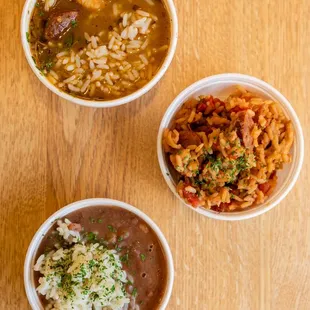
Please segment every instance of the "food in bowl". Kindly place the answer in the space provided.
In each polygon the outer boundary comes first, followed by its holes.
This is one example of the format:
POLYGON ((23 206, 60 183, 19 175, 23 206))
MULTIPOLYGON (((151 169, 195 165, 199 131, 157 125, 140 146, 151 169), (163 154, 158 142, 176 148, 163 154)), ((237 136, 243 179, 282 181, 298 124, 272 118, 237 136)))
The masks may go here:
POLYGON ((160 0, 135 0, 131 1, 119 0, 38 0, 33 11, 27 36, 31 49, 33 60, 37 67, 50 82, 62 91, 79 98, 95 100, 108 100, 120 98, 130 94, 141 88, 150 81, 160 68, 167 55, 171 36, 171 23, 164 3, 160 0))
POLYGON ((135 214, 121 208, 105 206, 97 206, 79 209, 69 214, 63 219, 59 219, 44 237, 37 252, 36 263, 34 267, 34 274, 37 285, 37 291, 41 298, 42 305, 49 309, 158 309, 166 290, 167 274, 167 263, 159 239, 150 226, 135 214))
POLYGON ((210 95, 189 99, 174 116, 170 127, 165 130, 163 138, 163 148, 169 159, 172 169, 172 174, 176 175, 177 191, 181 198, 194 207, 202 207, 220 212, 240 211, 263 203, 272 192, 277 184, 277 171, 281 169, 285 163, 291 163, 290 150, 294 140, 294 131, 290 120, 286 117, 278 103, 264 99, 248 91, 241 87, 237 87, 236 91, 223 101, 210 95))

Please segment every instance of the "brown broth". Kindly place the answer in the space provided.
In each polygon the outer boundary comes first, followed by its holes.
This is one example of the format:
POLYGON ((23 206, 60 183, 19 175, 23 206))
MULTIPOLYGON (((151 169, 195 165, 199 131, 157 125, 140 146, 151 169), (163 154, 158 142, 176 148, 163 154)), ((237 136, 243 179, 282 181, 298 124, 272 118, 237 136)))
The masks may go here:
POLYGON ((108 1, 107 6, 99 11, 90 11, 74 1, 66 0, 58 0, 54 6, 47 13, 44 9, 44 2, 39 0, 35 6, 30 24, 28 38, 32 52, 33 58, 37 66, 50 82, 63 91, 77 97, 95 100, 108 100, 126 96, 144 86, 157 72, 165 59, 170 42, 171 32, 171 23, 166 9, 161 0, 153 0, 155 5, 149 6, 145 0, 124 0, 108 1), (76 66, 74 70, 66 71, 71 63, 70 53, 76 55, 84 49, 88 49, 88 42, 85 38, 84 33, 98 37, 98 45, 109 45, 112 28, 123 30, 119 25, 122 20, 121 16, 115 17, 112 13, 114 3, 121 5, 121 12, 137 12, 137 7, 155 16, 159 19, 150 25, 155 25, 150 34, 138 34, 135 40, 139 39, 142 43, 148 38, 149 44, 143 51, 141 48, 132 53, 128 51, 126 42, 126 59, 121 61, 111 58, 110 54, 115 51, 109 50, 108 62, 109 68, 91 68, 90 59, 85 53, 80 56, 85 62, 78 68, 75 59, 72 63, 76 66), (47 39, 45 33, 46 28, 52 20, 52 16, 73 10, 78 11, 78 18, 73 21, 69 28, 59 38, 47 39), (101 76, 90 83, 88 87, 82 92, 84 83, 92 75, 94 70, 102 70, 101 76), (142 61, 139 54, 145 55, 149 62, 144 68, 140 69, 142 61), (114 78, 120 77, 112 81, 112 85, 105 79, 107 71, 114 78), (68 83, 63 81, 73 76, 77 77, 72 82, 71 90, 68 83), (69 51, 69 55, 62 57, 56 57, 57 53, 69 51), (127 62, 131 65, 130 69, 123 70, 127 62), (69 58, 69 63, 64 65, 65 58, 69 58), (127 71, 135 70, 134 76, 127 71), (83 73, 76 69, 84 69, 83 73), (75 88, 80 89, 78 92, 75 88))
MULTIPOLYGON (((167 264, 162 247, 154 231, 141 219, 134 214, 126 210, 116 207, 96 206, 98 207, 89 207, 78 210, 66 216, 71 222, 80 224, 83 228, 82 235, 89 236, 90 242, 98 242, 104 244, 110 249, 117 249, 122 261, 123 269, 134 278, 134 285, 137 291, 136 303, 139 305, 141 310, 154 310, 158 308, 165 293, 167 280, 167 264), (94 235, 88 233, 97 233, 97 239, 93 240, 94 235)), ((55 243, 60 243, 59 234, 55 234, 56 224, 46 233, 36 255, 36 259, 43 253, 54 248, 55 243)), ((34 272, 36 283, 38 287, 39 272, 34 272)), ((45 298, 40 296, 42 303, 46 304, 45 298)), ((129 284, 125 289, 129 290, 129 284)))

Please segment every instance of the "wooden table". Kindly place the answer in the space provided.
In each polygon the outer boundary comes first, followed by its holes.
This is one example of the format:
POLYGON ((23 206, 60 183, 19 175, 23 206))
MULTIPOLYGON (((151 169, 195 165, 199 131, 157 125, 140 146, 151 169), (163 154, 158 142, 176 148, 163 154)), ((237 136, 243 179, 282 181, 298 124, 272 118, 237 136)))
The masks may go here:
POLYGON ((215 1, 197 0, 176 0, 180 29, 178 48, 170 69, 158 85, 141 99, 124 106, 107 110, 83 108, 60 99, 41 84, 32 72, 25 59, 19 38, 19 25, 23 2, 1 0, 0 21, 1 35, 0 58, 0 88, 1 96, 0 119, 0 247, 0 293, 0 309, 29 309, 23 286, 23 261, 29 242, 41 223, 56 210, 73 201, 93 197, 109 197, 133 204, 148 214, 157 222, 169 241, 174 256, 176 272, 173 294, 168 309, 200 310, 204 309, 281 310, 310 309, 310 166, 309 153, 310 119, 309 107, 310 89, 310 2, 306 0, 219 0, 215 1), (302 172, 297 184, 284 202, 266 214, 250 220, 231 223, 204 218, 185 207, 173 196, 164 181, 157 163, 156 148, 157 129, 164 112, 175 96, 188 85, 206 76, 225 72, 237 72, 249 74, 263 79, 276 87, 291 101, 302 123, 306 140, 306 156, 302 172))

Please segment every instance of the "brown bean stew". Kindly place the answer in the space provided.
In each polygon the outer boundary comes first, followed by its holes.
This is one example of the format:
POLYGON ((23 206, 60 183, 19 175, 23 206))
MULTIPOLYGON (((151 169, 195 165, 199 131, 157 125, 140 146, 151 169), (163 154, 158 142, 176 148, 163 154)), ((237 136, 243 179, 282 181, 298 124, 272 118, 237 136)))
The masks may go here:
MULTIPOLYGON (((98 243, 109 250, 115 250, 120 259, 123 271, 126 271, 128 281, 124 285, 124 292, 130 298, 130 304, 123 309, 158 309, 166 289, 167 275, 167 265, 161 244, 155 233, 146 222, 134 214, 126 210, 116 207, 96 206, 98 207, 89 207, 78 210, 65 217, 71 222, 69 229, 78 231, 81 237, 78 243, 89 245, 98 243), (133 303, 132 295, 135 298, 133 303)), ((58 225, 55 223, 48 233, 44 237, 38 251, 36 261, 40 259, 41 254, 51 252, 55 248, 68 248, 72 247, 59 233, 56 229, 58 225)), ((35 271, 35 277, 38 287, 39 277, 43 276, 39 272, 35 271)), ((43 304, 48 304, 47 300, 42 298, 43 304)), ((63 282, 57 286, 64 286, 63 282)))

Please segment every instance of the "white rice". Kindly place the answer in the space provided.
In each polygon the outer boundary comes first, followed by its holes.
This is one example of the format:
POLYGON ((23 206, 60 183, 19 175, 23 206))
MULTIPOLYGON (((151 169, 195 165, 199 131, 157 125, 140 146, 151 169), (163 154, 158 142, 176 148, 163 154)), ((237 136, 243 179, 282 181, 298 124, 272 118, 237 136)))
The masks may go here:
POLYGON ((74 244, 71 248, 67 249, 61 248, 56 251, 52 251, 45 255, 41 255, 33 269, 39 271, 42 275, 39 279, 39 285, 36 290, 49 301, 49 309, 84 309, 86 310, 108 308, 113 310, 120 309, 131 301, 126 295, 124 288, 125 283, 127 283, 127 276, 126 272, 122 270, 122 265, 120 259, 115 250, 108 250, 97 243, 88 245, 80 244, 74 244), (95 299, 92 297, 95 293, 99 297, 95 299))
POLYGON ((105 78, 107 82, 109 85, 113 85, 113 83, 110 77, 109 73, 106 73, 105 78))
POLYGON ((51 70, 50 69, 50 73, 49 71, 50 75, 52 75, 57 81, 59 78, 55 71, 51 70))
POLYGON ((75 69, 75 65, 71 64, 72 65, 68 65, 66 68, 67 71, 73 71, 75 69))
POLYGON ((142 54, 140 55, 139 56, 141 60, 142 60, 145 65, 148 65, 148 61, 146 57, 144 57, 146 56, 142 54))
POLYGON ((69 225, 71 224, 71 221, 67 219, 65 219, 64 222, 60 220, 57 221, 58 228, 57 229, 58 232, 60 236, 62 236, 64 239, 65 240, 69 242, 70 244, 74 242, 75 243, 80 241, 81 239, 79 232, 72 230, 69 229, 69 225))
POLYGON ((88 87, 91 81, 90 80, 86 80, 82 86, 81 88, 81 92, 84 93, 88 87))
POLYGON ((44 9, 45 11, 49 11, 49 9, 55 5, 56 0, 45 0, 45 4, 44 9))
POLYGON ((68 55, 68 51, 64 51, 59 53, 55 56, 58 58, 68 55))
POLYGON ((63 81, 65 83, 69 83, 75 80, 76 76, 74 75, 70 77, 63 81))
POLYGON ((81 64, 79 55, 76 55, 75 59, 76 63, 76 65, 79 69, 81 66, 81 64))
POLYGON ((89 42, 91 39, 91 38, 87 32, 85 32, 84 35, 85 39, 89 42))
POLYGON ((148 17, 151 15, 149 13, 141 10, 137 10, 136 13, 142 16, 148 17))
POLYGON ((71 84, 68 84, 69 91, 70 90, 74 92, 80 92, 80 88, 74 86, 72 82, 71 84))
POLYGON ((154 0, 144 0, 150 5, 154 5, 156 4, 152 1, 154 0))

